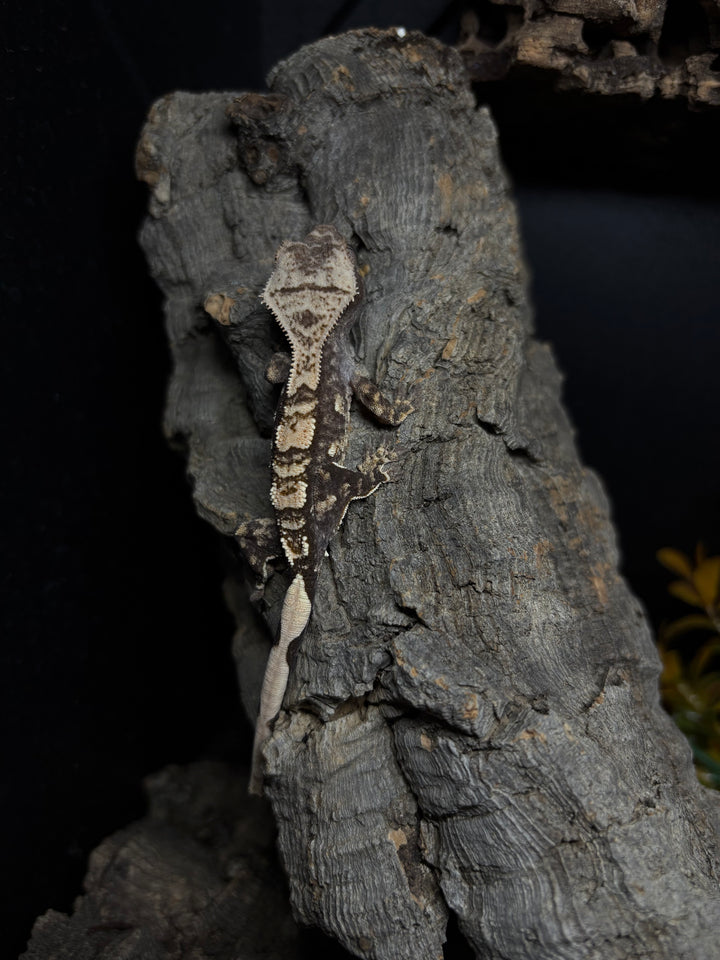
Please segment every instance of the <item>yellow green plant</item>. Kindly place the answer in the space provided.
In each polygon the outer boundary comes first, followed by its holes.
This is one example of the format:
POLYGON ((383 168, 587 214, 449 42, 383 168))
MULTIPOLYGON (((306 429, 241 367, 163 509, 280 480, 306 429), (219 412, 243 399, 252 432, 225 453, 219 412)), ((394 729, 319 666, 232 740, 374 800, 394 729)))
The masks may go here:
POLYGON ((690 742, 699 779, 707 786, 720 789, 720 556, 707 556, 702 545, 698 545, 693 559, 676 549, 664 548, 657 552, 657 560, 680 578, 669 583, 668 590, 673 595, 696 610, 660 628, 658 641, 663 667, 661 678, 661 693, 664 705, 690 742), (696 631, 707 633, 707 638, 700 636, 697 643, 689 645, 687 635, 696 631))

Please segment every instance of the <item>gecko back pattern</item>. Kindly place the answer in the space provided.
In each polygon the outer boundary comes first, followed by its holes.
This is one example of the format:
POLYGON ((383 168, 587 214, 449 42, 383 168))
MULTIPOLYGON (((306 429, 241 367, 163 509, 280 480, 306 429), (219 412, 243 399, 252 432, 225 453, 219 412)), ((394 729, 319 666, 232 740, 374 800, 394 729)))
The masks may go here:
POLYGON ((278 637, 270 652, 263 683, 254 745, 250 792, 262 793, 262 746, 270 734, 272 722, 280 710, 289 674, 288 652, 291 644, 301 635, 308 623, 318 571, 329 543, 341 523, 351 500, 369 496, 386 477, 379 465, 353 470, 342 466, 353 391, 383 424, 398 425, 413 409, 407 401, 389 402, 367 378, 355 376, 347 334, 353 322, 362 292, 354 254, 337 230, 329 224, 315 227, 302 241, 283 243, 276 254, 276 265, 261 297, 282 328, 291 346, 290 368, 278 408, 273 443, 271 499, 274 508, 281 545, 293 576, 284 600, 278 637))

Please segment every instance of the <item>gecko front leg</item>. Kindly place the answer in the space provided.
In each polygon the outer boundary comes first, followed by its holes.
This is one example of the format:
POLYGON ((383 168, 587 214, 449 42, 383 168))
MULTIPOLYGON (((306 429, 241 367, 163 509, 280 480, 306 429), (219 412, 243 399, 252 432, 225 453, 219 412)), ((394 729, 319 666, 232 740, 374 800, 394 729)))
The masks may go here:
POLYGON ((351 379, 351 385, 354 395, 363 406, 381 423, 388 426, 398 426, 414 409, 409 400, 402 398, 388 398, 370 378, 357 373, 351 379))

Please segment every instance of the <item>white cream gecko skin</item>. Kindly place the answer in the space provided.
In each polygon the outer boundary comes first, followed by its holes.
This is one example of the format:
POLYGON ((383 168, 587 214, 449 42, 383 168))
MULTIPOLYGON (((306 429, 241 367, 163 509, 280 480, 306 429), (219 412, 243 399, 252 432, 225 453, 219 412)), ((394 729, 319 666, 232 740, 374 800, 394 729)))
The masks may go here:
POLYGON ((353 375, 352 351, 347 338, 361 295, 361 283, 353 251, 332 225, 317 225, 302 241, 283 243, 277 252, 275 268, 260 298, 275 316, 291 346, 291 365, 277 412, 273 442, 271 495, 281 545, 293 576, 282 607, 279 633, 269 655, 263 683, 253 750, 250 793, 262 794, 264 772, 262 749, 281 707, 289 675, 288 653, 291 644, 301 635, 309 621, 318 570, 330 541, 340 525, 351 500, 368 496, 387 478, 378 466, 362 471, 342 467, 352 392, 384 424, 396 426, 413 410, 408 400, 389 402, 367 378, 353 375))

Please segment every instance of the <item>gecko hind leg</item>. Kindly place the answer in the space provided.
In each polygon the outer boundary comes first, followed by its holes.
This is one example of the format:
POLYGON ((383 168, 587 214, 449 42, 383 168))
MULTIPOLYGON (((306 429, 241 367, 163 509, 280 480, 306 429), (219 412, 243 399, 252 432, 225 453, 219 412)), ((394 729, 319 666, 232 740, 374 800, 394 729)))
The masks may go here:
POLYGON ((283 553, 275 518, 260 518, 247 521, 239 525, 235 532, 234 537, 246 562, 255 576, 259 594, 268 578, 268 565, 271 560, 281 557, 283 553))

